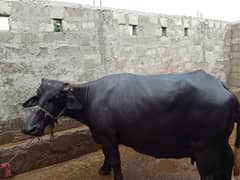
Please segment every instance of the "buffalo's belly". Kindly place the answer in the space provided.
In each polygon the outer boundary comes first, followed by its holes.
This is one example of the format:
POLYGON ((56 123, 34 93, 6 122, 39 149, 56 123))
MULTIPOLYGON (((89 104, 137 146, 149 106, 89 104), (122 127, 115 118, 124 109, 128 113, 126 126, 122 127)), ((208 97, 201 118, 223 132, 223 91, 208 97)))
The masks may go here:
POLYGON ((190 157, 192 152, 191 147, 191 142, 189 138, 181 136, 179 136, 176 134, 167 134, 169 135, 159 133, 159 134, 152 132, 150 132, 147 134, 142 133, 138 134, 134 134, 131 136, 126 136, 120 139, 120 143, 127 146, 131 147, 137 151, 138 152, 159 158, 177 158, 190 157))
POLYGON ((133 149, 134 149, 138 152, 148 155, 158 158, 179 158, 190 157, 192 156, 190 148, 182 146, 178 146, 166 144, 167 145, 157 146, 139 147, 133 147, 133 149))

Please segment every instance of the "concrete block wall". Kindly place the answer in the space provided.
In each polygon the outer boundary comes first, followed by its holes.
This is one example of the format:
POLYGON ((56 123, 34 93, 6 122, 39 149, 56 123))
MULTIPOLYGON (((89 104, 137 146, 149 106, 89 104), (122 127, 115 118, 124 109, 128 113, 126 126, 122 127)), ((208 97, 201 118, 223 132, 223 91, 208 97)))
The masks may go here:
POLYGON ((230 57, 231 61, 231 71, 229 77, 229 85, 232 87, 240 87, 240 22, 232 24, 232 30, 231 47, 231 53, 230 57))
POLYGON ((226 82, 230 69, 230 61, 229 57, 230 49, 231 25, 226 22, 180 16, 171 16, 152 14, 139 13, 117 10, 112 11, 105 11, 104 14, 109 22, 104 23, 106 37, 105 38, 106 54, 105 63, 106 69, 112 73, 126 71, 128 72, 150 74, 155 73, 167 73, 189 71, 197 69, 203 69, 226 82), (137 36, 129 36, 128 25, 136 25, 137 36), (162 27, 167 27, 167 36, 162 36, 162 27), (184 36, 184 28, 188 28, 188 36, 184 36))
POLYGON ((34 94, 42 78, 50 78, 69 81, 70 82, 79 83, 96 79, 108 74, 127 72, 142 74, 149 74, 179 72, 191 71, 197 69, 203 69, 212 74, 227 82, 231 68, 230 63, 231 41, 231 23, 220 21, 181 16, 171 16, 105 8, 97 8, 73 4, 42 1, 37 1, 25 0, 21 1, 13 0, 4 0, 0 2, 0 14, 9 15, 10 27, 10 31, 0 31, 0 122, 4 123, 13 122, 7 120, 18 119, 23 119, 27 113, 21 109, 21 103, 28 97, 34 94), (53 32, 53 18, 62 19, 63 27, 63 32, 53 32), (167 36, 162 36, 162 27, 166 28, 167 36), (184 36, 184 28, 188 28, 188 36, 184 36), (134 28, 134 35, 130 35, 130 28, 134 28))
POLYGON ((1 1, 0 10, 0 14, 5 13, 3 7, 9 7, 6 13, 9 17, 11 30, 0 32, 0 105, 0 120, 14 119, 25 115, 21 105, 26 98, 35 93, 35 91, 43 77, 57 79, 79 82, 95 79, 99 76, 99 72, 104 71, 98 67, 102 65, 100 52, 99 25, 99 19, 101 11, 83 8, 77 5, 64 7, 60 4, 54 5, 28 1, 1 1), (63 26, 63 32, 53 32, 53 18, 61 18, 64 17, 63 26))

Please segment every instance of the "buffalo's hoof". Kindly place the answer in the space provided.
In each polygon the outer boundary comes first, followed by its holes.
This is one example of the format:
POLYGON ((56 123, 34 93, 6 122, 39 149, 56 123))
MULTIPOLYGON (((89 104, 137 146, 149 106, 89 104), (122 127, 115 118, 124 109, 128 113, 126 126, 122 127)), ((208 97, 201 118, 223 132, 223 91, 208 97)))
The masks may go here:
POLYGON ((98 172, 99 172, 99 175, 104 176, 110 175, 111 173, 111 169, 107 168, 101 167, 98 172))

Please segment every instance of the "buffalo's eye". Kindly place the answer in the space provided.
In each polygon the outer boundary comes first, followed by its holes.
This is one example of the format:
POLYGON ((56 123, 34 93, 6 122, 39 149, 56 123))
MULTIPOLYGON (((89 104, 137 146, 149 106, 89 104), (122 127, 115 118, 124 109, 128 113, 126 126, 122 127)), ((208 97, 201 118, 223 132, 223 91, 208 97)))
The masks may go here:
POLYGON ((58 99, 63 97, 65 95, 61 94, 58 94, 54 96, 56 97, 54 98, 58 99))
POLYGON ((48 101, 49 102, 53 102, 55 99, 55 97, 51 97, 53 98, 49 98, 48 101))

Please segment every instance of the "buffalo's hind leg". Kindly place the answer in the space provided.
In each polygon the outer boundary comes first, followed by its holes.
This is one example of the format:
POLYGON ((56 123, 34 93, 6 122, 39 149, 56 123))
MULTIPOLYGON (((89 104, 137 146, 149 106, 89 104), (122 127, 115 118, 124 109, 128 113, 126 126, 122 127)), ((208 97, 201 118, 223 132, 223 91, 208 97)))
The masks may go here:
POLYGON ((197 165, 201 178, 201 180, 231 180, 232 173, 233 159, 233 154, 231 148, 228 144, 223 144, 225 145, 218 145, 207 148, 204 150, 200 152, 196 152, 195 155, 197 165))
POLYGON ((223 160, 223 169, 222 167, 223 179, 226 180, 231 180, 232 175, 233 161, 233 152, 229 144, 226 144, 225 149, 224 147, 223 160))
POLYGON ((222 165, 221 159, 221 155, 222 153, 218 151, 221 151, 221 149, 219 146, 213 145, 209 147, 207 147, 205 148, 200 151, 194 153, 194 157, 196 161, 197 166, 201 179, 202 180, 224 180, 219 173, 221 172, 221 163, 222 165))
POLYGON ((100 169, 99 170, 99 174, 103 176, 109 175, 111 172, 111 168, 112 170, 111 166, 108 154, 107 154, 105 149, 103 145, 103 148, 102 149, 104 156, 104 162, 100 169))

